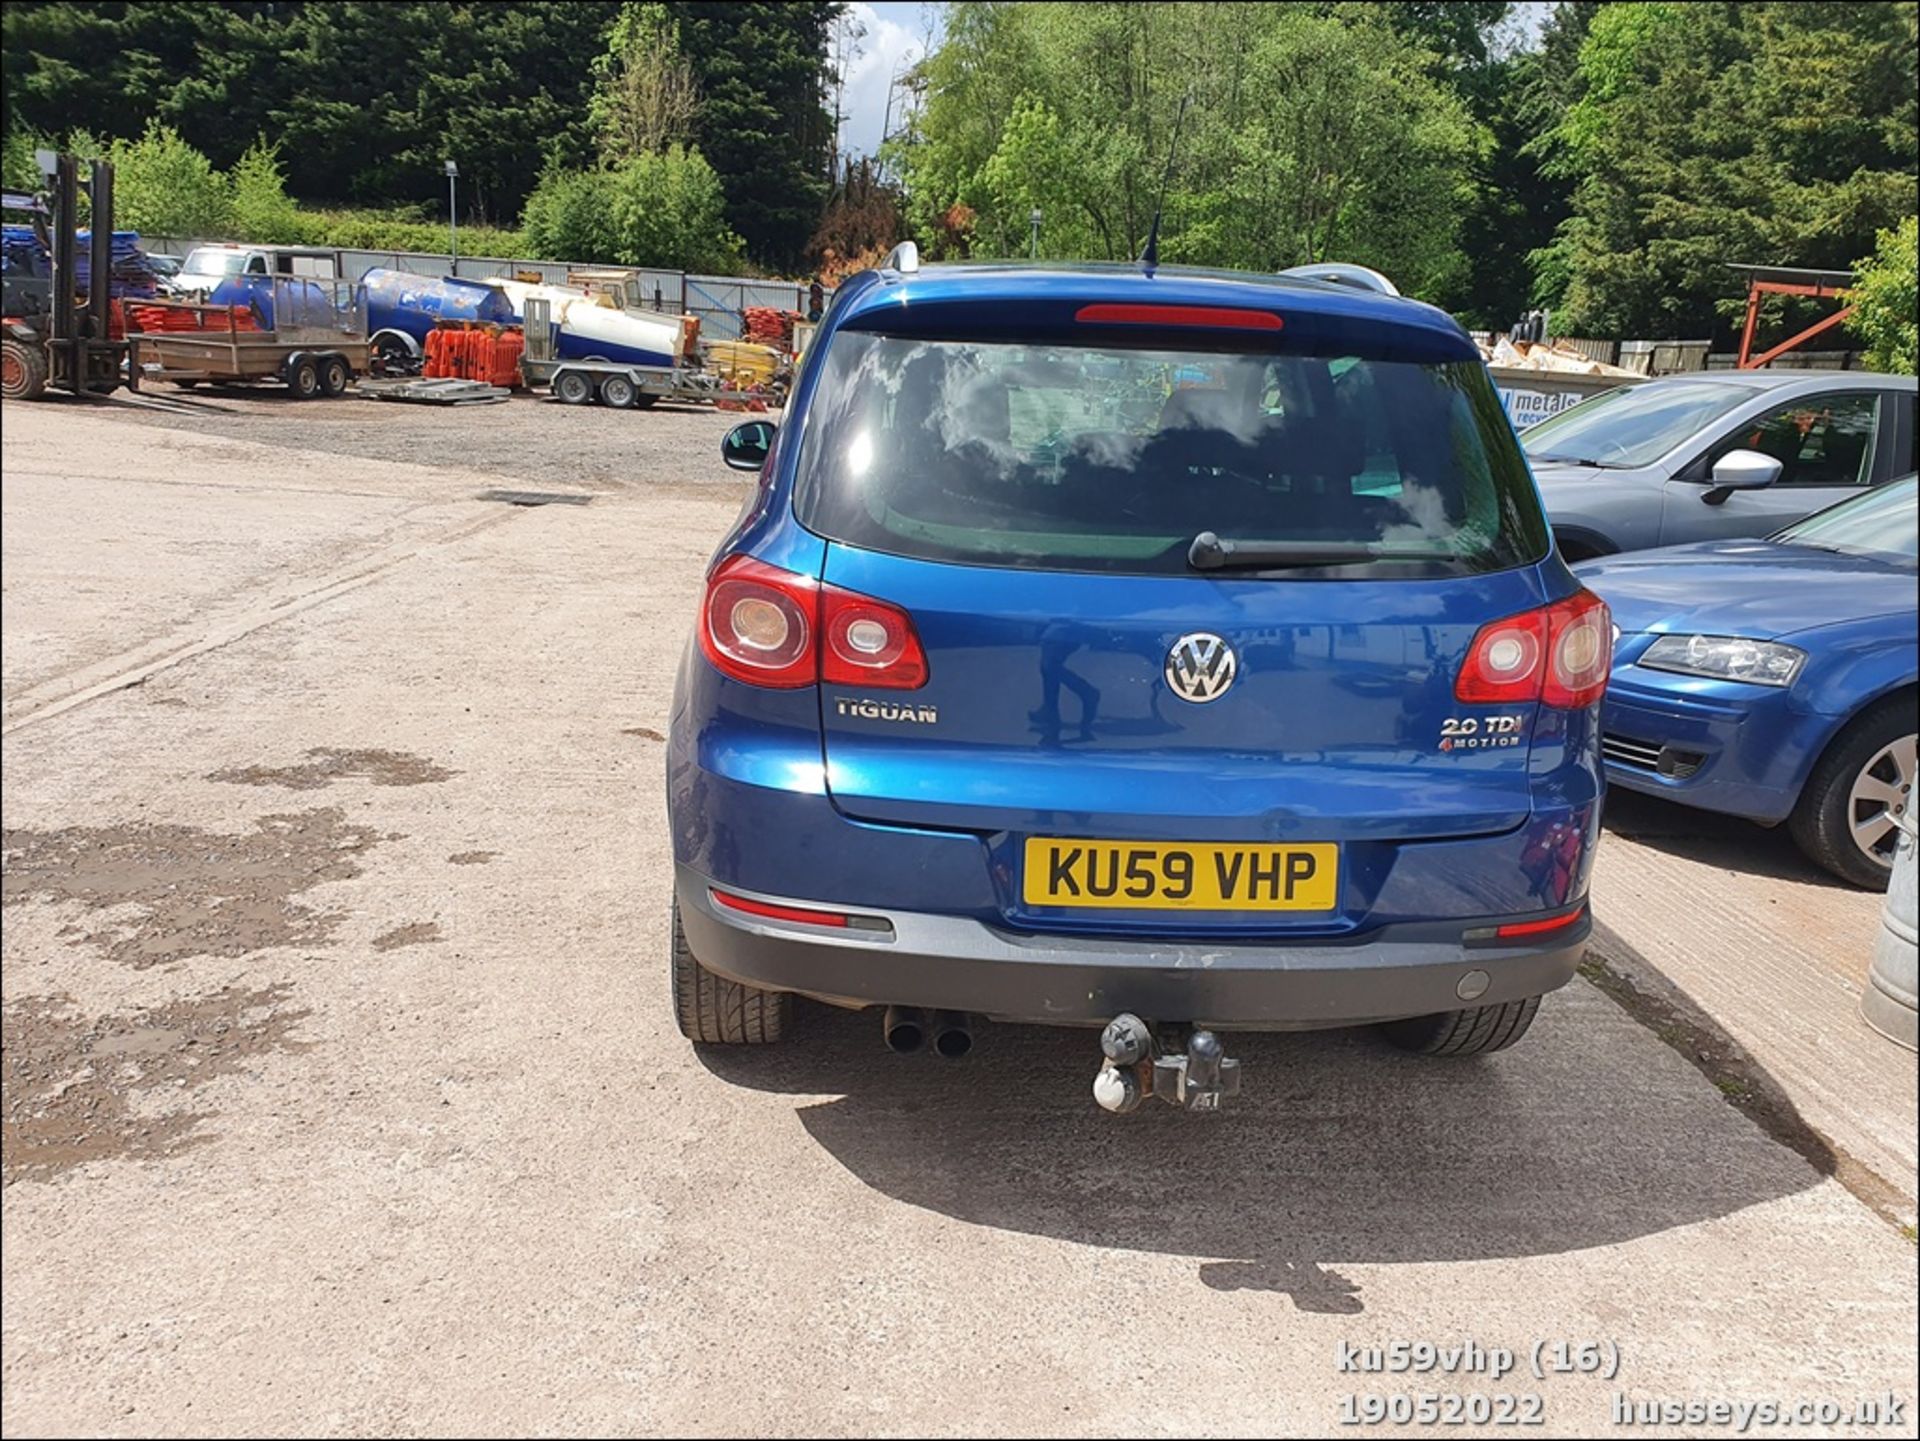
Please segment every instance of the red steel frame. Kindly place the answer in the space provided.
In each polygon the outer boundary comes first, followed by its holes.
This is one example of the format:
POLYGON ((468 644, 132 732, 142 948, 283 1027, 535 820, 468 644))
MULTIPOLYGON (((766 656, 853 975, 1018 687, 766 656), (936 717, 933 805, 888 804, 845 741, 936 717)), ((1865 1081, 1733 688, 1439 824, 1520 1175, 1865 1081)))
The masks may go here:
POLYGON ((1823 299, 1844 299, 1846 287, 1824 283, 1792 283, 1752 278, 1750 282, 1745 324, 1736 367, 1743 370, 1762 367, 1776 357, 1799 346, 1818 335, 1846 321, 1856 308, 1849 304, 1754 358, 1751 353, 1758 322, 1762 295, 1778 294, 1823 299))

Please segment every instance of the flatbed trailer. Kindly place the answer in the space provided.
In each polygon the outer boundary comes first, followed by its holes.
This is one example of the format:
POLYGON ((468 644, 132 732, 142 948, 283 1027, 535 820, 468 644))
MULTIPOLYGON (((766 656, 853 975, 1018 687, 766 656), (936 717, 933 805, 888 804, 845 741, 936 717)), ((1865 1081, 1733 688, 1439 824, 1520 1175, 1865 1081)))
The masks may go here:
POLYGON ((364 301, 355 284, 306 278, 274 279, 271 316, 279 323, 269 330, 241 327, 236 306, 176 301, 143 302, 140 307, 209 322, 191 329, 132 330, 128 333, 130 387, 137 389, 144 379, 161 379, 182 387, 204 382, 227 384, 283 383, 297 398, 336 397, 372 369, 372 350, 366 335, 364 301))
POLYGON ((763 398, 727 387, 719 377, 704 371, 678 366, 653 366, 606 360, 557 359, 549 301, 529 297, 523 311, 525 348, 520 360, 521 376, 529 389, 547 387, 563 404, 582 405, 597 402, 616 408, 649 408, 662 399, 693 402, 746 401, 763 398))

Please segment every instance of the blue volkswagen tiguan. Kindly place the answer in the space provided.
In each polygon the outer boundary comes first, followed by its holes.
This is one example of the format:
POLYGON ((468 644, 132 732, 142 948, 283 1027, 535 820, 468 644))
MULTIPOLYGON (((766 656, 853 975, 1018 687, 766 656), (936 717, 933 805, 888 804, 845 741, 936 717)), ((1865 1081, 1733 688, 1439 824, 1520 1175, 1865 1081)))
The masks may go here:
POLYGON ((805 356, 782 426, 751 420, 727 436, 725 458, 759 483, 713 561, 674 703, 667 773, 676 865, 671 984, 680 1029, 700 1043, 771 1043, 789 1029, 794 995, 886 1011, 890 1043, 963 1053, 973 1018, 1106 1026, 1097 1096, 1113 1110, 1154 1094, 1206 1108, 1238 1080, 1213 1031, 1382 1024, 1395 1044, 1429 1054, 1478 1054, 1511 1045, 1576 966, 1591 928, 1585 901, 1602 794, 1596 709, 1608 675, 1609 619, 1555 554, 1536 488, 1476 348, 1450 317, 1427 305, 1338 283, 1173 269, 920 265, 905 246, 888 265, 842 285, 805 356))

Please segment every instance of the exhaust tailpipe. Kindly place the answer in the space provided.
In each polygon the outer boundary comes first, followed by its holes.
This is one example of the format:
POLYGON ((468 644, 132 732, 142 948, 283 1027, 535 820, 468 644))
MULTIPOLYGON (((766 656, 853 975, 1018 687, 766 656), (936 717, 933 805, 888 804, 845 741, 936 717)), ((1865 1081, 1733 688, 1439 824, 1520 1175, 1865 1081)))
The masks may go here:
POLYGON ((939 1011, 934 1014, 931 1027, 935 1051, 944 1058, 955 1060, 965 1057, 973 1047, 972 1019, 964 1014, 951 1011, 939 1011))
POLYGON ((887 1006, 883 1020, 883 1033, 887 1046, 897 1054, 908 1054, 918 1051, 924 1043, 930 1027, 926 1013, 918 1008, 895 1006, 887 1006))

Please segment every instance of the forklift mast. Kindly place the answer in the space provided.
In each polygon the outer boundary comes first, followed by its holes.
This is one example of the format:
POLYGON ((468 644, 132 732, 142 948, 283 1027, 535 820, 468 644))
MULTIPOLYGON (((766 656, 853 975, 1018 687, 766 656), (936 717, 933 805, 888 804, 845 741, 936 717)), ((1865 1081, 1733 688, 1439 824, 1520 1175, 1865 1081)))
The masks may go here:
MULTIPOLYGON (((91 204, 87 293, 83 303, 79 296, 80 247, 78 217, 80 162, 71 153, 54 156, 43 241, 49 256, 48 292, 44 307, 33 313, 6 316, 6 395, 34 399, 48 386, 77 393, 108 393, 122 385, 126 343, 112 337, 112 299, 114 172, 110 162, 93 160, 87 188, 91 204)), ((24 302, 37 287, 21 286, 10 299, 24 302)))

